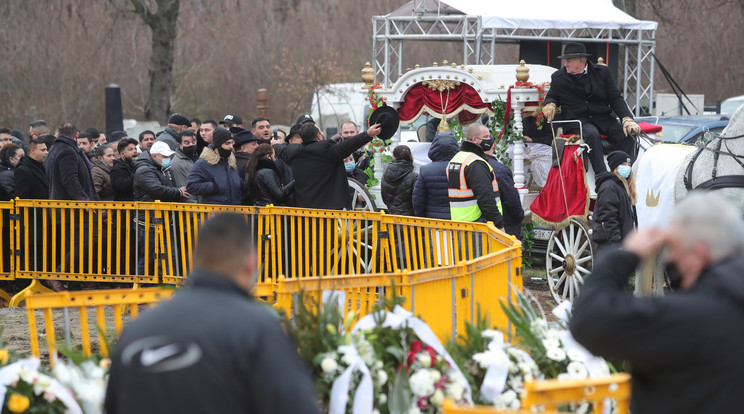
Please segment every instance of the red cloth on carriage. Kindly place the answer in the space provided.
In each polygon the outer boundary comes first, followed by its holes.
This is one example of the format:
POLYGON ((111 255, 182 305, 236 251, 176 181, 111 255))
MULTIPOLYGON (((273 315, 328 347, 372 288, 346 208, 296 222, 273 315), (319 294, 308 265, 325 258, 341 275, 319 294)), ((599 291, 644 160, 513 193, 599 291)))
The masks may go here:
POLYGON ((457 115, 460 123, 468 123, 476 120, 484 113, 493 114, 490 103, 484 103, 476 90, 469 85, 463 83, 451 90, 441 92, 430 88, 420 83, 410 88, 406 93, 405 99, 398 111, 401 122, 412 121, 424 113, 439 117, 444 112, 448 115, 457 115))
POLYGON ((580 146, 576 145, 566 145, 563 152, 563 156, 560 168, 556 167, 550 169, 545 186, 530 206, 533 221, 542 227, 557 229, 567 225, 571 218, 587 219, 589 207, 589 194, 583 160, 577 153, 580 146))

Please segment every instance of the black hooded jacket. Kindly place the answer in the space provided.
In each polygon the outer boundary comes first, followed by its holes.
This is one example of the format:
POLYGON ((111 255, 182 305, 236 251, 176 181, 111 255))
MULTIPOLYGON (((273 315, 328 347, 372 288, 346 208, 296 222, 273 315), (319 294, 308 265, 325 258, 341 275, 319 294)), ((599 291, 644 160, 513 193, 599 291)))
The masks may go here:
POLYGON ((413 191, 413 204, 415 216, 421 217, 450 220, 450 212, 446 170, 449 162, 459 150, 459 146, 452 133, 444 133, 436 136, 428 152, 429 157, 432 163, 421 166, 413 191))
POLYGON ((637 223, 636 215, 629 196, 621 180, 613 172, 597 178, 597 196, 593 213, 592 236, 593 241, 599 244, 618 243, 622 241, 629 232, 633 230, 637 223))
POLYGON ((741 394, 744 387, 744 332, 740 329, 744 324, 744 256, 721 261, 705 268, 696 283, 690 290, 651 297, 636 297, 625 288, 640 259, 634 254, 620 249, 609 252, 596 263, 575 304, 569 326, 575 339, 593 353, 602 357, 629 361, 631 365, 632 383, 631 412, 635 414, 693 413, 700 414, 734 413, 741 411, 741 394))
POLYGON ((410 161, 402 160, 395 160, 385 170, 381 184, 381 191, 383 201, 387 207, 389 214, 402 215, 414 215, 412 195, 414 185, 419 175, 414 172, 414 166, 410 161))

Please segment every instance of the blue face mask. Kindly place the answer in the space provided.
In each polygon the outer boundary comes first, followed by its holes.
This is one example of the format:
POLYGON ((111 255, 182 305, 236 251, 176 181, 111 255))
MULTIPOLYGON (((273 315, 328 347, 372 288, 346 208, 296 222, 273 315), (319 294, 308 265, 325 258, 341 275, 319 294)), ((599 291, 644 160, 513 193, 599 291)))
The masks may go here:
POLYGON ((631 166, 623 165, 622 165, 618 167, 618 174, 622 177, 626 179, 628 178, 631 172, 631 166))
POLYGON ((345 163, 345 169, 347 173, 350 173, 354 171, 355 167, 355 163, 353 162, 347 162, 349 163, 345 163))
POLYGON ((171 163, 171 159, 169 158, 163 158, 163 159, 161 162, 161 167, 164 168, 164 169, 169 167, 171 163))

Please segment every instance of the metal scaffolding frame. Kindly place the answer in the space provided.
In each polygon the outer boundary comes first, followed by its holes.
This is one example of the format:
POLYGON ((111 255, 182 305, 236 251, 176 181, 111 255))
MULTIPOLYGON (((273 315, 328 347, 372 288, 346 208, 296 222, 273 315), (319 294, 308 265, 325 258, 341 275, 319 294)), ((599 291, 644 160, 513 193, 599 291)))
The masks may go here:
POLYGON ((413 0, 412 15, 404 16, 373 16, 373 40, 372 57, 375 79, 387 88, 395 82, 394 74, 403 74, 403 41, 436 41, 461 42, 463 46, 462 62, 467 65, 494 64, 495 44, 500 43, 516 43, 522 40, 564 41, 574 41, 588 43, 605 43, 620 45, 624 47, 622 77, 622 92, 632 111, 637 117, 651 112, 653 102, 655 30, 639 29, 523 29, 483 28, 481 16, 459 14, 443 14, 439 1, 425 0, 413 0))

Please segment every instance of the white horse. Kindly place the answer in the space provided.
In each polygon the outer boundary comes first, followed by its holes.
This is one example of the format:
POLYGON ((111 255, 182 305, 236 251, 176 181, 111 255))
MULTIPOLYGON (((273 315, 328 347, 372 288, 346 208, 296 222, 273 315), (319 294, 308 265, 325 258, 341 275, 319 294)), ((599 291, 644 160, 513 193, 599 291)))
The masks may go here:
MULTIPOLYGON (((646 151, 636 164, 636 188, 638 196, 637 208, 639 229, 652 225, 665 226, 671 209, 691 191, 696 190, 715 191, 740 207, 744 216, 744 106, 741 106, 733 115, 728 125, 719 137, 698 148, 691 146, 675 144, 659 144, 646 151)), ((663 293, 664 277, 664 265, 662 261, 655 258, 644 264, 641 280, 636 282, 636 293, 659 294, 663 293)))

